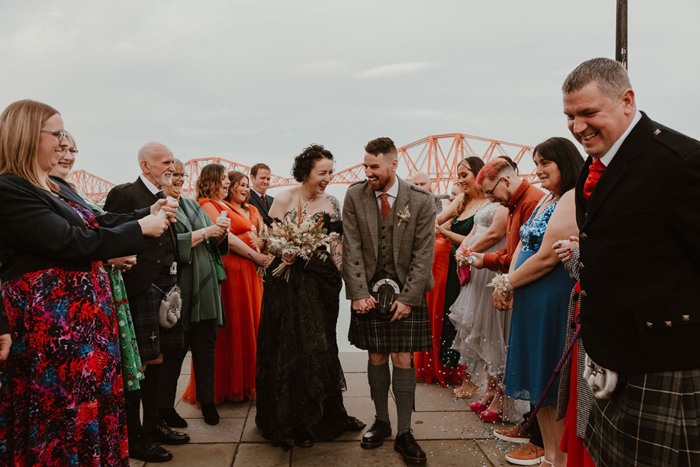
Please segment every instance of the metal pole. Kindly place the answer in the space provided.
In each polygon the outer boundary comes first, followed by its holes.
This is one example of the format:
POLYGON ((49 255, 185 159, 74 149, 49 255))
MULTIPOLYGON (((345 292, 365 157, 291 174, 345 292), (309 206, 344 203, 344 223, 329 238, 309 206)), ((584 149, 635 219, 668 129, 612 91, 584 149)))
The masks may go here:
POLYGON ((617 0, 617 9, 616 18, 617 22, 616 27, 616 60, 622 63, 626 70, 628 67, 628 37, 627 0, 617 0))

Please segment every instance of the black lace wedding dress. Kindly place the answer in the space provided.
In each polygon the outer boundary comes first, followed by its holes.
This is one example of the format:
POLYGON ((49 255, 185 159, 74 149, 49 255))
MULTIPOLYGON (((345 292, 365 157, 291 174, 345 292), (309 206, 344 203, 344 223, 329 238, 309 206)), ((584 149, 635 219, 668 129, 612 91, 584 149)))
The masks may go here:
MULTIPOLYGON (((275 446, 289 447, 294 436, 301 432, 311 433, 317 441, 331 440, 348 430, 358 430, 365 426, 356 419, 348 416, 343 403, 342 391, 346 389, 345 378, 339 361, 336 334, 336 327, 339 311, 339 296, 343 280, 330 257, 323 260, 315 255, 307 262, 300 258, 292 266, 289 282, 282 278, 273 276, 272 272, 282 261, 278 258, 268 267, 264 285, 263 306, 259 326, 257 346, 257 373, 256 380, 257 408, 256 425, 263 430, 263 436, 275 446)), ((333 222, 325 215, 325 226, 331 231, 342 233, 342 222, 333 222)))

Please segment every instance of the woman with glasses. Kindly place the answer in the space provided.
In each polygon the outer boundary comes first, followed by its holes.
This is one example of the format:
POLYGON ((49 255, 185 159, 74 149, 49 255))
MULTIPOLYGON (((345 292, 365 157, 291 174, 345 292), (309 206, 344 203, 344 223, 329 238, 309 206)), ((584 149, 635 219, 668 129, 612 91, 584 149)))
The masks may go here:
POLYGON ((228 242, 224 241, 230 226, 229 218, 217 218, 213 221, 195 200, 181 196, 185 179, 184 164, 175 158, 172 185, 164 187, 164 194, 180 201, 175 224, 178 243, 178 282, 182 295, 181 319, 185 329, 185 344, 181 350, 164 351, 163 374, 159 399, 159 410, 169 427, 187 427, 187 422, 175 411, 177 384, 182 364, 188 350, 192 350, 192 367, 196 380, 196 393, 206 424, 213 425, 219 424, 219 415, 214 404, 215 350, 218 329, 224 325, 220 283, 217 278, 215 261, 221 263, 221 255, 226 255, 229 250, 228 242))
MULTIPOLYGON (((123 382, 126 390, 140 390, 140 382, 144 377, 142 370, 142 362, 140 357, 124 282, 121 273, 127 271, 136 263, 136 256, 131 255, 125 257, 110 259, 105 264, 111 287, 118 327, 123 382)), ((74 137, 69 133, 65 131, 65 140, 67 144, 57 164, 50 173, 50 178, 59 185, 59 189, 67 197, 76 192, 92 210, 97 215, 103 215, 104 211, 92 202, 87 196, 66 180, 74 165, 78 151, 74 137)))
POLYGON ((53 107, 25 99, 9 105, 0 116, 0 226, 0 276, 3 282, 3 296, 13 342, 9 357, 0 367, 0 465, 84 465, 129 466, 128 447, 116 315, 108 278, 100 261, 140 252, 145 246, 144 235, 157 237, 167 229, 170 221, 153 215, 165 201, 131 214, 96 216, 80 197, 62 190, 49 176, 68 146, 61 116, 53 107))

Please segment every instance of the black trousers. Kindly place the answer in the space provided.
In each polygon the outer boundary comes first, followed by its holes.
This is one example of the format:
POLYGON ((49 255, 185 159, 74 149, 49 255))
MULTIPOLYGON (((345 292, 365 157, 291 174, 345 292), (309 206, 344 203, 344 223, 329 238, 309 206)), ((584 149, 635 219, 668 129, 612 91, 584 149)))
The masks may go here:
POLYGON ((159 408, 173 408, 175 404, 178 380, 180 376, 182 364, 189 348, 192 350, 192 357, 196 388, 196 398, 199 403, 214 403, 215 363, 215 346, 218 328, 217 321, 213 320, 204 320, 197 323, 184 333, 185 341, 184 348, 177 350, 168 350, 163 352, 163 358, 159 402, 159 408))

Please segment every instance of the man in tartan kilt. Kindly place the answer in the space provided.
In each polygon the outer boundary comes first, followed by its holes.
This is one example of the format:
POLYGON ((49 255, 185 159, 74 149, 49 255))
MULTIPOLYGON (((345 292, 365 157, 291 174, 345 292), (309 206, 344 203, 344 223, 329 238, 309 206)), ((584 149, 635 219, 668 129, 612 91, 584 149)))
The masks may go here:
POLYGON ((411 357, 413 352, 428 350, 432 347, 429 317, 424 294, 433 288, 434 281, 431 273, 434 244, 435 206, 432 194, 399 178, 396 174, 398 163, 397 149, 390 138, 377 138, 365 146, 364 167, 367 180, 353 184, 347 191, 344 202, 343 269, 347 298, 353 301, 349 339, 352 344, 369 352, 368 379, 376 411, 375 422, 362 438, 361 447, 369 449, 380 447, 385 438, 392 434, 388 413, 388 392, 392 380, 398 415, 398 422, 395 449, 408 463, 426 463, 426 456, 411 434, 410 424, 415 395, 416 379, 411 357), (390 355, 393 363, 393 378, 391 379, 388 360, 390 355))
MULTIPOLYGON (((181 349, 184 345, 184 333, 181 320, 168 330, 159 326, 159 308, 164 294, 177 283, 177 246, 173 225, 159 237, 146 238, 146 248, 137 258, 137 264, 123 276, 126 287, 141 359, 146 368, 140 390, 126 392, 125 397, 130 457, 148 462, 163 462, 172 459, 172 453, 153 443, 176 444, 188 443, 190 439, 188 435, 172 431, 158 414, 158 398, 160 391, 163 350, 181 349), (143 403, 143 427, 139 415, 141 402, 143 403)), ((161 188, 172 183, 172 174, 175 170, 173 153, 164 145, 159 143, 148 143, 139 150, 138 159, 142 173, 135 182, 116 186, 109 192, 105 204, 105 210, 120 213, 130 212, 151 205, 159 199, 165 199, 161 188)))
POLYGON ((581 172, 576 188, 577 221, 580 229, 580 316, 582 341, 592 364, 604 381, 617 374, 618 380, 614 391, 598 394, 593 404, 586 431, 585 446, 597 466, 653 466, 700 465, 700 315, 697 290, 700 279, 700 211, 700 142, 657 123, 636 109, 635 97, 625 68, 618 62, 603 57, 583 62, 566 79, 563 86, 564 109, 570 131, 590 156, 581 172))

